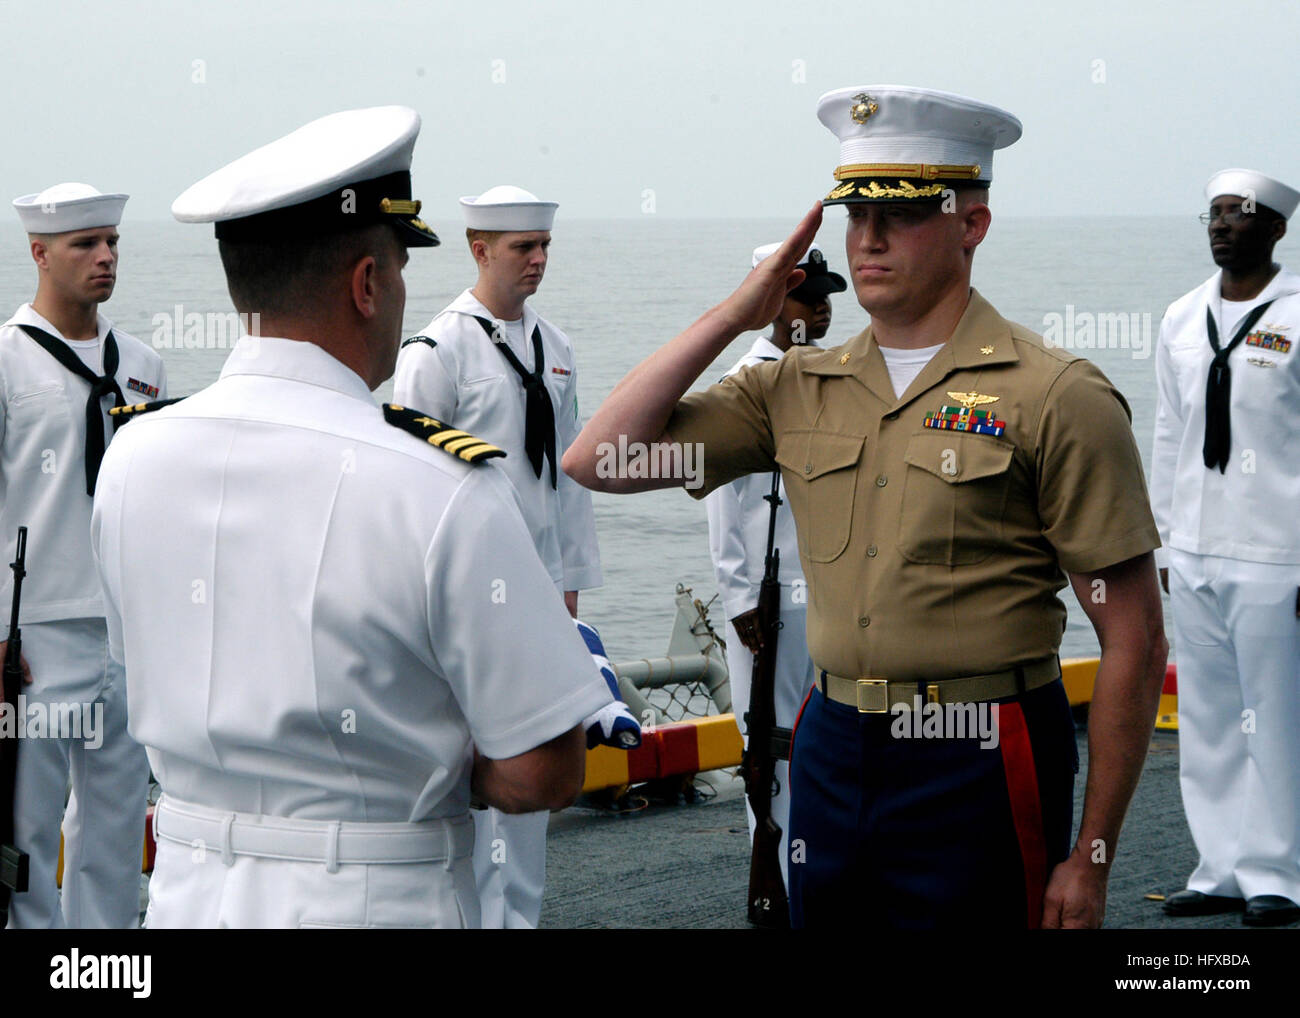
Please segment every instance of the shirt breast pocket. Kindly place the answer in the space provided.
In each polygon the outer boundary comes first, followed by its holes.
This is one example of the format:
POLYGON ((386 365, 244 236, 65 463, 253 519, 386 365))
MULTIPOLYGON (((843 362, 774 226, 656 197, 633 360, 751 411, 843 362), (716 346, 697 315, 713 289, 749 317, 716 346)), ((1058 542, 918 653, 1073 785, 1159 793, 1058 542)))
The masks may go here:
POLYGON ((36 422, 56 420, 65 421, 70 420, 66 393, 62 383, 53 380, 46 382, 39 382, 23 391, 9 396, 6 413, 8 424, 12 426, 25 426, 36 422))
POLYGON ((899 549, 906 560, 919 564, 968 565, 988 559, 1002 539, 1004 510, 1008 491, 1014 445, 994 437, 968 433, 932 431, 911 436, 905 454, 906 470, 899 527, 899 549))
POLYGON ((850 540, 858 475, 857 467, 865 440, 862 436, 845 435, 808 430, 798 430, 779 435, 775 459, 783 469, 785 488, 796 523, 801 553, 811 561, 822 563, 833 561, 843 553, 850 540))
POLYGON ((470 387, 487 386, 493 383, 498 383, 504 381, 505 377, 504 373, 498 373, 468 377, 463 380, 462 385, 466 387, 470 387))

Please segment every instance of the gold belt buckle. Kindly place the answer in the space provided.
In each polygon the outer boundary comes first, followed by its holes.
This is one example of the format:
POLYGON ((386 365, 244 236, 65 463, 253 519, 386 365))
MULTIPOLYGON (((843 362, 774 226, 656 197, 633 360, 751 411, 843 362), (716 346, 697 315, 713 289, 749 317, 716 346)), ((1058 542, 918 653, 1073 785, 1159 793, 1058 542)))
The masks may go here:
POLYGON ((881 678, 856 679, 857 695, 857 708, 859 713, 885 713, 889 712, 888 680, 881 678))

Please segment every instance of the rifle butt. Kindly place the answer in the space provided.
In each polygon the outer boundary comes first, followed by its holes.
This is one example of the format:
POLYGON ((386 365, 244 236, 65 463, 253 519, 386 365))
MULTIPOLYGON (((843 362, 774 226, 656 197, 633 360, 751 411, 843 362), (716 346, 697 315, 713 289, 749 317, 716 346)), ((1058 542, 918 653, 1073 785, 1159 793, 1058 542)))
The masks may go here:
POLYGON ((781 830, 768 815, 765 822, 760 821, 756 826, 751 854, 747 916, 750 923, 763 929, 788 929, 790 925, 788 899, 781 873, 779 861, 781 830))

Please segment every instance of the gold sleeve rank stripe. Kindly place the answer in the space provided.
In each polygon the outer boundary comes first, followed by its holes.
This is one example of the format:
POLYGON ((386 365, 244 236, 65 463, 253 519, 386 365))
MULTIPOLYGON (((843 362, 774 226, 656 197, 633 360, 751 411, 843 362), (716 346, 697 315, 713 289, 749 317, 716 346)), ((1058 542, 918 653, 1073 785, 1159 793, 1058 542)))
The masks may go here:
POLYGON ((477 463, 490 458, 507 456, 505 451, 461 430, 457 429, 419 411, 393 404, 383 404, 383 412, 386 421, 467 462, 477 463))
POLYGON ((108 411, 110 416, 121 419, 130 419, 141 414, 148 413, 179 402, 186 397, 176 397, 167 399, 114 407, 108 411))

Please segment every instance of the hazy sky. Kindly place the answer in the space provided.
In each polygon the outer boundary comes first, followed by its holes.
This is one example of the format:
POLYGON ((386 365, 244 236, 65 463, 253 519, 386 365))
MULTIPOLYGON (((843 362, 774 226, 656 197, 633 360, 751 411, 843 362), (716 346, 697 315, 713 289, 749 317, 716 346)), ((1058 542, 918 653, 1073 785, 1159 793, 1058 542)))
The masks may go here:
POLYGON ((707 2, 653 2, 634 11, 611 2, 558 3, 272 2, 0 2, 0 76, 4 90, 0 196, 6 200, 67 179, 132 194, 127 217, 166 219, 172 199, 200 176, 318 116, 344 108, 394 103, 411 105, 424 117, 413 169, 415 189, 435 230, 458 228, 457 197, 508 181, 560 202, 562 216, 715 216, 797 216, 832 186, 839 145, 814 116, 818 95, 833 88, 882 83, 912 84, 959 92, 1004 107, 1024 121, 1024 137, 995 158, 994 210, 1015 215, 1195 214, 1206 177, 1223 166, 1253 166, 1300 187, 1300 137, 1293 112, 1300 93, 1300 6, 1292 2, 1077 2, 1057 8, 1034 2, 707 2))

